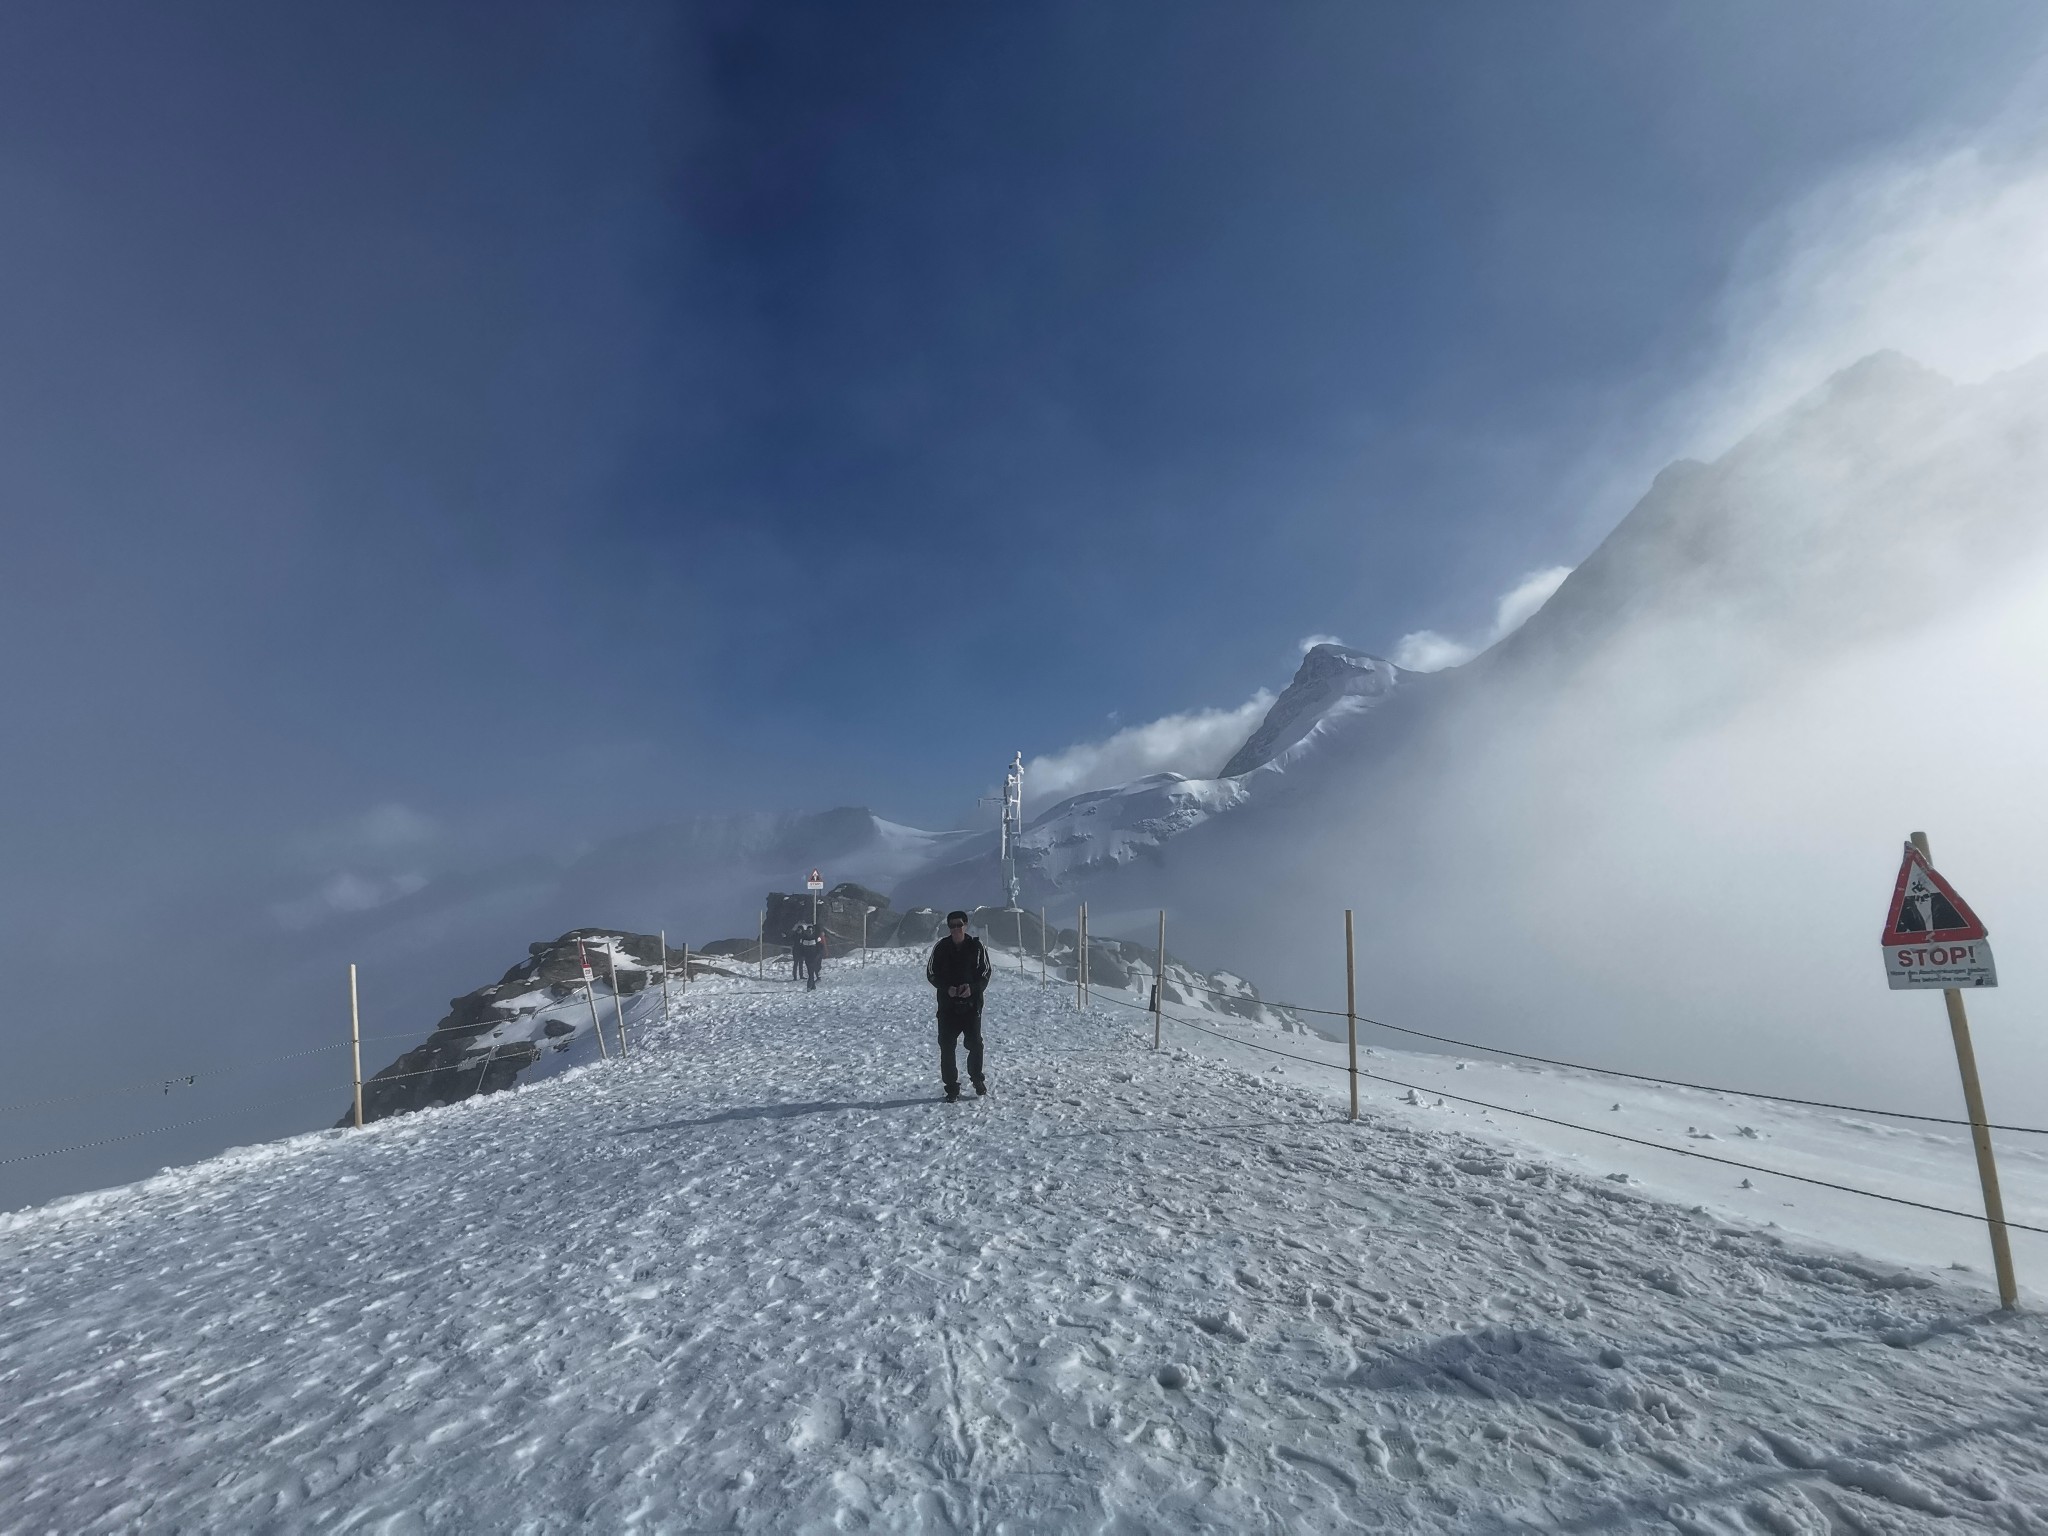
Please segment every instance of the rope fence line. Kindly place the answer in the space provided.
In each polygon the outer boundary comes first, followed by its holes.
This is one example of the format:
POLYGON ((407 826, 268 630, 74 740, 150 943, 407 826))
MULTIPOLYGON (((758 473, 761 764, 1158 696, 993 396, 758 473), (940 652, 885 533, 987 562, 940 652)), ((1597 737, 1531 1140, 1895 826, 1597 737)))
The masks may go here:
MULTIPOLYGON (((1969 1128, 1972 1123, 1965 1119, 1806 1099, 1774 1093, 1678 1080, 1543 1056, 1414 1029, 1357 1014, 1357 1023, 1463 1049, 1629 1080, 1806 1107, 1969 1128)), ((1342 1019, 1354 1017, 1344 1011, 1314 1008, 1299 1004, 1279 1002, 1175 979, 1166 984, 1253 1003, 1271 1009, 1342 1019)), ((1987 1128, 2021 1134, 2048 1135, 2048 1127, 1987 1122, 1987 1128)))
MULTIPOLYGON (((0 1157, 0 1166, 19 1164, 140 1139, 192 1126, 234 1117, 244 1111, 239 1107, 209 1115, 190 1118, 165 1125, 35 1152, 0 1157)), ((316 1090, 309 1090, 289 1097, 293 1103, 312 1098, 316 1090)), ((320 1097, 330 1097, 333 1090, 317 1090, 320 1097)))
POLYGON ((339 1041, 329 1044, 247 1061, 234 1061, 192 1072, 178 1071, 109 1087, 0 1103, 0 1113, 50 1104, 70 1103, 129 1094, 146 1090, 163 1090, 166 1084, 177 1083, 192 1085, 202 1076, 209 1077, 265 1066, 347 1048, 348 1041, 339 1041))
MULTIPOLYGON (((195 1070, 171 1072, 106 1087, 0 1102, 0 1113, 89 1102, 144 1093, 167 1093, 171 1085, 196 1086, 199 1080, 276 1065, 350 1048, 351 1041, 342 1040, 266 1057, 229 1060, 195 1070)), ((0 1168, 133 1141, 193 1126, 232 1118, 243 1111, 238 1107, 148 1128, 0 1158, 0 1168)), ((439 1066, 362 1080, 364 1087, 442 1073, 467 1073, 471 1062, 466 1059, 439 1066)), ((370 1044, 403 1039, 416 1042, 415 1048, 429 1044, 437 1031, 428 1031, 424 1040, 416 1029, 361 1035, 355 1043, 370 1044)), ((728 979, 740 984, 740 990, 764 994, 780 990, 768 980, 722 971, 704 979, 728 979)), ((327 1096, 327 1090, 311 1089, 286 1096, 294 1103, 327 1096)), ((497 1049, 485 1054, 479 1084, 486 1075, 497 1049)), ((673 1007, 660 1021, 666 1023, 674 1016, 673 1007)))
MULTIPOLYGON (((1984 1214, 1940 1206, 1657 1142, 1432 1088, 1427 1088, 1359 1067, 1359 1074, 1388 1084, 1493 1111, 1513 1115, 1609 1139, 1744 1170, 1989 1225, 1989 1218, 1984 1214)), ((1345 1066, 1309 1058, 1236 1038, 1166 1014, 1167 1023, 1195 1030, 1238 1045, 1341 1072, 1350 1070, 1345 1066)), ((2048 1236, 2048 1228, 2006 1219, 2003 1224, 2012 1229, 2048 1236)), ((1151 1015, 1152 1008, 1105 995, 1105 1001, 1151 1015)))

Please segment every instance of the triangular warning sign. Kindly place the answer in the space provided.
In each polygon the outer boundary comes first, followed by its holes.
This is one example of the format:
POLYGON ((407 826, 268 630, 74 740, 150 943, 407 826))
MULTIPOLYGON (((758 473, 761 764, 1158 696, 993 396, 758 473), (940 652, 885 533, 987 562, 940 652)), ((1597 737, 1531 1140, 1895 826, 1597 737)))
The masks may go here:
POLYGON ((1929 863, 1911 842, 1905 844, 1904 855, 1881 941, 1886 946, 1967 942, 1987 938, 1987 929, 1951 885, 1929 863))

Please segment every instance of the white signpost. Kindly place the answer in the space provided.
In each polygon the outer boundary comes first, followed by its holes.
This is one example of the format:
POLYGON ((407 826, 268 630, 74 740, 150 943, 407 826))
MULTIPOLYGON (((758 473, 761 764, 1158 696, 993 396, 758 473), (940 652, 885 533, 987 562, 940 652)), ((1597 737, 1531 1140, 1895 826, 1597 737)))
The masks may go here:
POLYGON ((1948 882, 1933 868, 1926 834, 1915 831, 1907 843, 1881 940, 1888 983, 1892 989, 1939 989, 1943 991, 1969 1117, 2002 1307, 2009 1311, 2017 1308, 2017 1287, 1988 1122, 1961 989, 1998 985, 1985 926, 1948 882))
POLYGON ((812 925, 816 925, 818 912, 818 894, 824 890, 824 882, 820 871, 814 868, 810 873, 807 882, 807 888, 812 894, 813 907, 812 914, 812 925))

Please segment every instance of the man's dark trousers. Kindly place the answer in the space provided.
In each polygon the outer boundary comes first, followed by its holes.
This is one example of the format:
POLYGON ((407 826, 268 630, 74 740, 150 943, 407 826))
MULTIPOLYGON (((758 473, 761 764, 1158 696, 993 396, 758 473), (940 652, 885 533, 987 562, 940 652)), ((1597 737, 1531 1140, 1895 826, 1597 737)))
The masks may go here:
POLYGON ((956 1044, 964 1037, 967 1047, 967 1069, 970 1080, 977 1085, 982 1084, 984 1065, 980 1006, 949 1008, 941 1006, 938 1017, 941 1076, 948 1094, 956 1094, 960 1088, 956 1060, 956 1044))

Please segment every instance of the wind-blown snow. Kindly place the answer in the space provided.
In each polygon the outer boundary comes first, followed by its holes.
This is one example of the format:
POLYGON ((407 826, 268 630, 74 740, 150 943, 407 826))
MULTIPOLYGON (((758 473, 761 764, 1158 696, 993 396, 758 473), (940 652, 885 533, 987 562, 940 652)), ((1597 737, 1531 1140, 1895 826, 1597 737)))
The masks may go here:
POLYGON ((1296 1083, 1178 1047, 1152 1053, 1145 1018, 1000 963, 989 1006, 991 1102, 941 1105, 918 953, 833 965, 818 993, 743 979, 694 982, 672 1019, 636 1028, 634 1056, 458 1106, 229 1154, 134 1185, 0 1218, 0 1257, 12 1279, 0 1322, 0 1528, 15 1530, 1196 1530, 1752 1529, 2039 1529, 2048 1505, 2048 1334, 2033 1316, 1995 1317, 1980 1278, 1896 1270, 1638 1194, 1379 1102, 1354 1126, 1296 1083))

